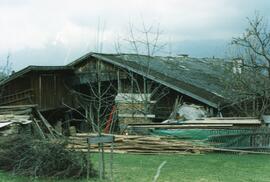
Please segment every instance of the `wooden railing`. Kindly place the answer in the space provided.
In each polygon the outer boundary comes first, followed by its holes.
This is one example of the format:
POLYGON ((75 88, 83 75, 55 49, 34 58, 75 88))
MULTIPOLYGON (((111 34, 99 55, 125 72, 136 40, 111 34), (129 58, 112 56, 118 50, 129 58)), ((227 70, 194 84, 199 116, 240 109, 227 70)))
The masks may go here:
POLYGON ((31 103, 32 99, 34 96, 34 94, 32 89, 28 89, 20 92, 15 92, 17 93, 13 94, 2 96, 0 98, 0 105, 8 105, 13 103, 25 101, 30 100, 28 101, 30 102, 26 103, 23 104, 27 104, 31 103))

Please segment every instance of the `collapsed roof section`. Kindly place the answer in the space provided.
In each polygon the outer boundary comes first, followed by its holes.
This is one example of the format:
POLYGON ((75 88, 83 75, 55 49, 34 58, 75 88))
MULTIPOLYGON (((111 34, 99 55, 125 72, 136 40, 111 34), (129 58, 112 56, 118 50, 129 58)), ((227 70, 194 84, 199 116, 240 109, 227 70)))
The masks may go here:
POLYGON ((13 74, 9 77, 1 82, 0 81, 0 86, 5 84, 32 71, 68 71, 73 72, 73 68, 92 57, 114 65, 120 68, 128 70, 135 73, 146 77, 151 80, 155 81, 174 90, 215 108, 217 108, 224 103, 224 86, 220 78, 222 75, 222 69, 225 64, 225 60, 214 58, 192 58, 184 56, 185 57, 167 57, 157 56, 153 57, 135 54, 103 54, 90 52, 69 64, 65 66, 29 66, 13 74))
POLYGON ((131 71, 155 81, 181 93, 191 97, 212 107, 217 108, 224 103, 224 86, 220 80, 221 75, 222 73, 221 69, 225 66, 225 60, 221 59, 211 58, 201 58, 179 57, 164 57, 158 56, 152 57, 143 55, 131 54, 107 54, 93 53, 89 53, 69 64, 68 66, 75 66, 86 60, 90 57, 92 57, 131 71))

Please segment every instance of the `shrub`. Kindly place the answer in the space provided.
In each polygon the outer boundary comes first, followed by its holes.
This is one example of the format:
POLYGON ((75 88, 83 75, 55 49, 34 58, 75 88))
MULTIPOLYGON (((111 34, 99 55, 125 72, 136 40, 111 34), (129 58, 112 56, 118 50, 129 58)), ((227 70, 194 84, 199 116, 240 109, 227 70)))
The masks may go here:
MULTIPOLYGON (((11 137, 0 140, 0 148, 3 150, 0 150, 0 170, 8 171, 12 171, 14 174, 31 176, 38 177, 46 177, 69 178, 79 178, 86 177, 87 171, 87 156, 85 153, 81 153, 66 149, 66 142, 61 141, 43 140, 36 140, 28 136, 14 136, 16 137, 11 137)), ((94 176, 97 174, 93 168, 91 162, 89 165, 90 172, 90 176, 94 176)))

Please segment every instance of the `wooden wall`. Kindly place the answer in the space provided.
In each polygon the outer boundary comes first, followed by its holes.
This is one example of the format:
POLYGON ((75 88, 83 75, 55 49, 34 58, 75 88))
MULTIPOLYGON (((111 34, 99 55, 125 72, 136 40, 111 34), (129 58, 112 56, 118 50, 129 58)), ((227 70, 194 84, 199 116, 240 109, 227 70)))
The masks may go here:
POLYGON ((86 84, 90 82, 96 82, 97 80, 97 73, 99 73, 100 77, 99 79, 102 81, 110 81, 120 79, 125 79, 127 78, 127 74, 120 70, 114 65, 100 61, 96 60, 98 59, 92 58, 91 57, 83 61, 79 64, 75 66, 75 73, 77 78, 76 82, 82 84, 86 84), (99 67, 99 72, 98 70, 99 67))
POLYGON ((11 81, 3 87, 3 92, 1 101, 0 105, 14 105, 33 104, 37 104, 40 110, 46 110, 58 108, 63 107, 62 102, 63 102, 72 106, 73 102, 69 91, 69 87, 66 81, 68 77, 72 76, 72 73, 65 71, 32 71, 24 75, 11 81))
POLYGON ((34 103, 33 100, 35 96, 32 89, 31 88, 31 78, 29 74, 27 74, 23 76, 9 82, 0 88, 1 92, 0 104, 3 105, 15 105, 32 104, 34 103))

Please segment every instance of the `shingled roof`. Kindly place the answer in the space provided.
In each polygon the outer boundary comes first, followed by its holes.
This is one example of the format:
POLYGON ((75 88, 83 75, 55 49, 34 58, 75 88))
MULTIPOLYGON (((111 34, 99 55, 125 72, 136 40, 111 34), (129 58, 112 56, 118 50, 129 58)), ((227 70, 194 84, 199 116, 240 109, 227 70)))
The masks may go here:
POLYGON ((220 77, 222 73, 222 68, 226 60, 214 58, 201 58, 179 57, 163 57, 159 56, 151 57, 142 55, 132 54, 107 54, 93 53, 89 53, 69 64, 69 66, 73 66, 90 57, 94 57, 96 58, 115 65, 131 71, 144 76, 150 79, 158 82, 168 87, 202 102, 210 106, 217 108, 224 102, 224 86, 220 80, 220 77))

